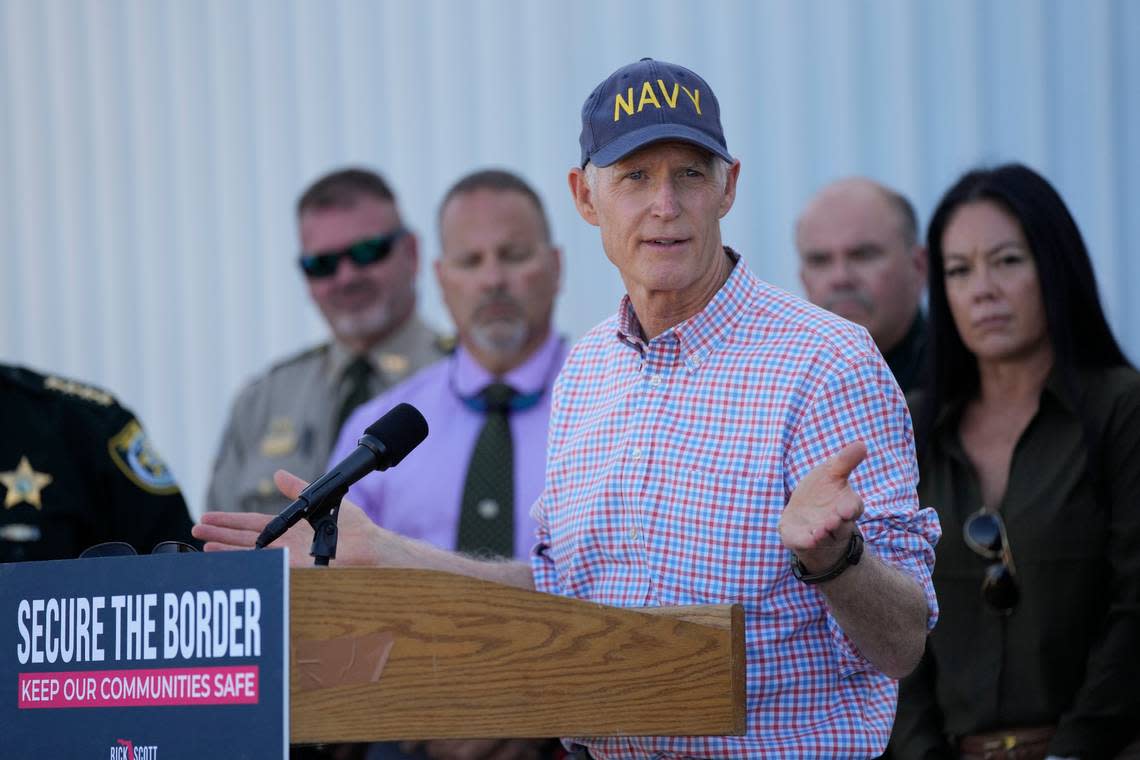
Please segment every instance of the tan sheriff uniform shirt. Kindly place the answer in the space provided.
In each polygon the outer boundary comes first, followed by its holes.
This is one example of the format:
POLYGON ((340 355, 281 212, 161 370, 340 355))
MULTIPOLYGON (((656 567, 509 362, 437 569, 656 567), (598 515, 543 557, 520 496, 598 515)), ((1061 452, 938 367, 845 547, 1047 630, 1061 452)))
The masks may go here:
MULTIPOLYGON (((342 378, 354 355, 334 341, 309 349, 271 367, 268 372, 247 385, 235 399, 214 465, 205 505, 206 510, 277 513, 289 503, 272 484, 273 472, 282 468, 310 481, 324 471, 339 430, 335 429, 337 412, 349 391, 342 378)), ((374 372, 371 391, 375 395, 444 355, 444 342, 416 316, 370 353, 374 372)))

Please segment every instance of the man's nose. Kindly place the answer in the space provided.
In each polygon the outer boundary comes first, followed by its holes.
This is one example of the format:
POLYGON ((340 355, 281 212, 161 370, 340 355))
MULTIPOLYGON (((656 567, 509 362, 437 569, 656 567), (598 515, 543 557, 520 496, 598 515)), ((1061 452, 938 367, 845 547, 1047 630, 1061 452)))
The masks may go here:
POLYGON ((848 289, 854 286, 855 280, 855 268, 847 258, 840 256, 830 268, 829 273, 829 281, 832 288, 843 289, 848 289))
POLYGON ((654 215, 666 219, 676 218, 680 213, 680 203, 676 187, 670 178, 659 183, 655 189, 652 208, 654 215))
POLYGON ((478 269, 478 280, 480 285, 484 288, 490 290, 500 289, 505 286, 506 280, 506 265, 496 256, 489 256, 478 269))
POLYGON ((341 255, 338 259, 335 271, 332 276, 333 283, 337 285, 344 285, 349 283, 357 278, 359 268, 350 257, 341 255))

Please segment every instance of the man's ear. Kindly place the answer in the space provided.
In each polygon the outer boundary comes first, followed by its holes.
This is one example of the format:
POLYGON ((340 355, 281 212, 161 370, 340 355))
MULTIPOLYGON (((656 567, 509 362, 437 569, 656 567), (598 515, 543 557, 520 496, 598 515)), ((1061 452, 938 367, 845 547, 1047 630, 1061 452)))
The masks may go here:
POLYGON ((718 218, 723 218, 731 209, 735 201, 737 183, 741 164, 738 158, 727 170, 726 182, 718 213, 718 218))
POLYGON ((927 283, 929 262, 927 251, 924 245, 916 244, 913 249, 913 256, 914 264, 920 287, 920 291, 925 288, 927 283))
POLYGON ((577 209, 581 217, 591 225, 598 226, 598 215, 594 203, 593 192, 587 181, 584 169, 575 167, 570 170, 568 177, 569 187, 577 209))
POLYGON ((443 267, 442 256, 438 257, 433 263, 433 269, 437 283, 441 291, 444 291, 443 282, 442 265, 443 267))

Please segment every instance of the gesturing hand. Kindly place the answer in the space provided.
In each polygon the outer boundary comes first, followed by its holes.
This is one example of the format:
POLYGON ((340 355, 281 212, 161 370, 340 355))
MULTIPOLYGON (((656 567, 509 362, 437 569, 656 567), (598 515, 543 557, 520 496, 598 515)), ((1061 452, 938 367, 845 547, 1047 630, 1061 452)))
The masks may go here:
POLYGON ((864 511, 863 501, 847 482, 850 474, 867 456, 866 446, 861 442, 852 442, 831 457, 815 467, 800 480, 782 514, 778 527, 784 546, 797 555, 809 573, 821 572, 835 565, 845 553, 857 519, 864 511))
MULTIPOLYGON (((272 518, 271 514, 208 512, 202 515, 200 523, 193 527, 193 536, 206 542, 205 551, 252 549, 260 533, 272 518)), ((364 512, 346 499, 342 503, 338 518, 339 537, 336 564, 371 564, 372 555, 371 532, 375 527, 364 512)), ((282 536, 272 543, 271 547, 288 547, 290 551, 290 563, 295 566, 307 566, 312 562, 309 556, 314 532, 306 520, 300 520, 282 536)), ((295 499, 309 483, 283 470, 278 470, 274 476, 275 483, 282 494, 290 500, 295 499)))

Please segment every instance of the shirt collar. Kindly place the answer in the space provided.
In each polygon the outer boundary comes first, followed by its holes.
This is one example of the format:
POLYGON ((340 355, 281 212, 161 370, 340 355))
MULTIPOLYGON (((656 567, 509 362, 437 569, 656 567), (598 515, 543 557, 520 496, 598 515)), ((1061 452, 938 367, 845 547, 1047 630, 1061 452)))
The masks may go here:
MULTIPOLYGON (((724 251, 732 261, 733 267, 726 282, 702 310, 688 319, 667 330, 655 339, 677 340, 681 355, 690 371, 700 366, 731 332, 735 324, 752 301, 756 279, 737 252, 726 246, 724 251)), ((645 343, 640 323, 627 293, 619 304, 617 339, 641 350, 645 343)))
MULTIPOLYGON (((1047 377, 1039 397, 1042 405, 1052 400, 1070 413, 1077 414, 1077 410, 1067 390, 1063 374, 1058 365, 1054 364, 1047 377)), ((943 403, 935 416, 932 433, 941 435, 943 431, 956 432, 958 422, 965 406, 971 399, 967 398, 958 398, 951 402, 943 403)))
POLYGON ((564 340, 552 330, 542 344, 520 365, 510 370, 499 379, 484 367, 460 344, 451 360, 455 391, 462 397, 474 396, 490 383, 500 380, 522 394, 540 393, 553 379, 560 367, 564 340))

